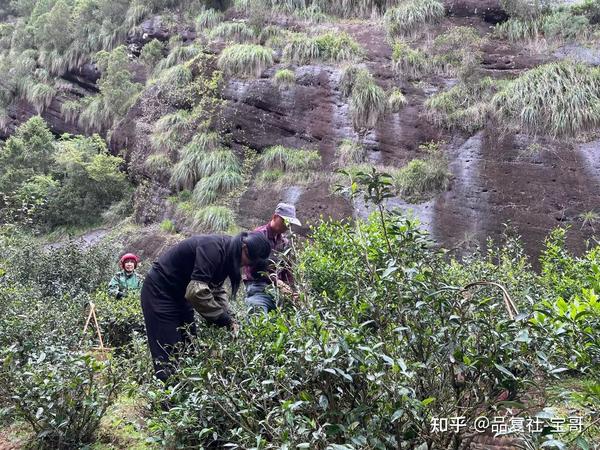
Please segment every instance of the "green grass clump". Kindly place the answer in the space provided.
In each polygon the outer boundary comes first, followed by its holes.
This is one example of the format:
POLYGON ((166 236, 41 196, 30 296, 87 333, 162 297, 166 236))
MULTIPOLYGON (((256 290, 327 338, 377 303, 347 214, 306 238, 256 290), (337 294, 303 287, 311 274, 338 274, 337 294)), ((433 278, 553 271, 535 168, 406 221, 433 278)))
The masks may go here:
POLYGON ((568 40, 574 40, 585 36, 590 30, 590 23, 587 17, 573 14, 573 12, 568 10, 554 12, 544 17, 542 28, 546 37, 563 39, 568 40))
POLYGON ((540 19, 530 20, 515 18, 510 18, 506 21, 495 26, 494 34, 499 37, 505 38, 513 42, 538 39, 542 33, 543 21, 540 19))
POLYGON ((407 101, 404 95, 400 89, 396 88, 389 94, 388 100, 388 104, 390 112, 396 113, 400 111, 402 107, 406 105, 407 101))
POLYGON ((208 29, 211 29, 215 27, 223 21, 224 15, 223 13, 214 9, 210 8, 201 12, 197 17, 195 23, 197 32, 203 32, 208 29))
POLYGON ((360 57, 363 53, 363 51, 359 44, 349 35, 345 32, 330 32, 316 36, 314 39, 319 49, 319 57, 322 62, 333 62, 337 63, 341 62, 354 60, 360 57))
POLYGON ((227 193, 242 186, 244 180, 242 175, 239 171, 233 170, 224 170, 202 178, 198 182, 195 187, 193 193, 193 200, 200 205, 208 205, 215 202, 220 195, 227 193))
POLYGON ((339 165, 344 167, 352 165, 360 164, 365 162, 367 154, 366 150, 364 146, 358 142, 351 140, 347 139, 343 140, 336 150, 336 155, 338 158, 339 165))
POLYGON ((269 184, 274 183, 280 180, 284 177, 285 173, 280 169, 272 169, 268 170, 265 170, 260 173, 258 178, 261 183, 265 184, 269 184))
POLYGON ((526 72, 516 79, 510 82, 493 97, 493 104, 498 116, 505 124, 519 128, 533 134, 547 134, 554 137, 573 136, 600 126, 600 69, 568 61, 561 61, 540 66, 526 72))
POLYGON ((166 219, 161 222, 160 227, 161 231, 171 234, 175 234, 177 231, 176 227, 173 221, 169 219, 166 219))
POLYGON ((191 69, 187 66, 183 64, 180 64, 164 70, 159 74, 158 81, 162 84, 166 86, 177 88, 178 87, 183 87, 189 84, 193 79, 193 75, 191 69))
POLYGON ((423 29, 426 24, 435 23, 445 15, 444 4, 436 0, 408 0, 395 7, 387 10, 385 14, 385 22, 388 33, 391 37, 402 36, 412 36, 423 29))
POLYGON ((438 144, 434 143, 423 145, 419 148, 428 154, 425 158, 412 160, 407 165, 393 173, 392 178, 400 196, 409 203, 417 203, 429 200, 438 193, 446 190, 449 185, 451 174, 448 169, 448 162, 442 155, 438 144))
POLYGON ((186 145, 182 150, 179 161, 175 166, 172 173, 170 183, 177 189, 193 189, 197 181, 201 178, 203 163, 208 153, 218 148, 220 144, 220 139, 218 134, 214 133, 201 133, 194 136, 191 142, 186 145))
POLYGON ((196 45, 184 45, 178 42, 177 42, 166 57, 159 62, 156 67, 155 73, 159 73, 165 70, 181 64, 192 59, 201 53, 201 48, 196 45))
POLYGON ((52 86, 48 84, 44 83, 36 83, 27 88, 26 97, 27 101, 31 103, 34 107, 37 113, 39 114, 49 106, 53 99, 56 94, 56 89, 52 86))
POLYGON ((314 62, 333 63, 356 60, 363 54, 363 50, 355 40, 345 32, 339 33, 328 32, 314 37, 308 36, 304 34, 296 34, 285 47, 283 53, 283 58, 288 61, 298 64, 309 64, 314 62))
POLYGON ((221 39, 241 43, 248 42, 255 39, 254 31, 243 22, 225 22, 218 25, 210 31, 209 35, 210 39, 221 39))
POLYGON ((263 168, 271 170, 277 169, 284 172, 295 171, 305 171, 318 168, 321 161, 321 157, 317 151, 302 150, 289 148, 279 145, 268 148, 260 157, 259 160, 263 168))
POLYGON ((387 97, 383 89, 376 84, 371 74, 367 71, 360 71, 357 75, 354 81, 350 98, 350 112, 355 130, 362 131, 374 128, 379 120, 384 116, 387 108, 387 97))
POLYGON ((220 150, 214 150, 204 155, 199 168, 199 176, 204 177, 212 175, 218 172, 240 172, 240 164, 234 153, 228 149, 222 149, 220 150))
POLYGON ((273 82, 276 86, 281 87, 287 87, 295 85, 296 79, 295 74, 292 70, 288 69, 279 69, 275 74, 273 78, 273 82))
POLYGON ((246 78, 259 77, 264 70, 273 64, 273 58, 271 49, 252 44, 235 44, 224 49, 218 60, 218 67, 223 71, 226 76, 234 76, 242 78, 246 78))
POLYGON ((194 217, 194 226, 209 232, 226 232, 235 225, 235 217, 232 210, 224 206, 210 205, 212 206, 207 206, 197 211, 194 217))
POLYGON ((430 121, 438 126, 450 129, 457 129, 472 133, 484 127, 491 110, 491 99, 498 87, 498 82, 487 77, 477 82, 471 83, 459 83, 447 91, 438 94, 428 99, 425 105, 427 109, 427 116, 430 121))
POLYGON ((421 50, 411 48, 408 44, 398 39, 393 46, 392 60, 394 69, 397 74, 407 79, 417 79, 428 73, 429 69, 429 56, 421 50))
POLYGON ((148 157, 144 163, 144 168, 152 175, 156 177, 167 176, 165 177, 170 177, 172 167, 172 163, 169 157, 166 154, 158 153, 152 155, 148 157))
POLYGON ((311 62, 318 61, 320 56, 318 43, 314 39, 304 34, 297 34, 288 42, 283 51, 283 56, 284 60, 302 65, 310 64, 311 62))

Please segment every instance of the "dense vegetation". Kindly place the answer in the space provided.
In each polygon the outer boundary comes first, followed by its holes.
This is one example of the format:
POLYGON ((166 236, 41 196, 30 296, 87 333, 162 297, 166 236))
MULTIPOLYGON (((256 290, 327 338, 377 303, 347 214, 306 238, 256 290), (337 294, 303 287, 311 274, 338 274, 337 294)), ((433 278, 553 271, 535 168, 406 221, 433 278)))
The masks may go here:
MULTIPOLYGON (((484 65, 486 46, 545 47, 548 55, 562 44, 597 45, 600 1, 586 0, 574 6, 557 6, 555 1, 501 0, 510 18, 487 33, 474 26, 449 26, 441 0, 393 0, 11 0, 0 4, 0 128, 9 135, 0 145, 0 448, 9 434, 29 447, 55 449, 177 448, 456 449, 469 443, 466 431, 435 431, 435 418, 462 416, 469 424, 478 416, 540 417, 543 433, 514 433, 523 449, 589 449, 600 440, 600 246, 593 239, 577 257, 566 248, 568 228, 549 230, 540 259, 527 258, 520 240, 508 230, 503 239, 469 253, 439 248, 413 220, 386 206, 391 198, 414 204, 430 201, 452 185, 446 133, 465 138, 489 127, 528 135, 528 139, 590 140, 600 125, 600 68, 581 62, 544 60, 544 64, 516 73, 490 72, 484 65), (288 257, 294 264, 299 300, 275 292, 280 309, 268 317, 250 316, 239 303, 235 307, 242 327, 235 338, 226 331, 203 325, 167 386, 153 379, 138 297, 115 301, 105 293, 118 256, 136 239, 152 258, 166 245, 195 232, 237 232, 241 196, 264 192, 273 197, 289 187, 313 187, 327 184, 350 205, 367 204, 373 213, 367 220, 317 220, 305 239, 294 239, 288 257), (290 139, 251 149, 227 119, 230 91, 256 87, 289 103, 311 78, 315 66, 325 66, 317 82, 326 84, 337 109, 346 110, 348 135, 334 143, 290 131, 290 139), (374 137, 391 118, 401 119, 409 108, 436 130, 432 137, 416 143, 405 166, 375 169, 368 162, 374 137), (391 48, 389 71, 378 66, 356 25, 380 28, 391 48), (100 225, 113 230, 97 245, 69 242, 46 244, 61 230, 86 230, 100 225), (90 302, 96 304, 100 329, 108 350, 99 349, 94 332, 82 333, 90 302), (583 428, 559 434, 551 422, 572 415, 583 416, 583 428), (148 39, 141 24, 159 16, 160 33, 148 39), (79 71, 92 67, 99 73, 95 82, 82 83, 79 71), (56 120, 78 130, 80 134, 57 134, 56 120), (135 122, 144 138, 135 143, 127 139, 135 122), (36 114, 18 124, 24 103, 36 114)), ((592 210, 584 215, 584 224, 600 220, 592 210)))
MULTIPOLYGON (((139 433, 151 438, 144 446, 174 447, 230 445, 246 448, 387 448, 425 443, 431 448, 445 448, 466 439, 462 433, 436 433, 431 420, 436 417, 493 415, 503 403, 517 409, 526 408, 526 391, 544 396, 542 387, 563 377, 597 380, 600 358, 600 304, 596 293, 600 288, 600 247, 594 247, 577 259, 564 250, 565 229, 557 229, 547 240, 539 274, 534 273, 517 240, 508 236, 501 247, 492 246, 459 262, 433 246, 424 233, 398 213, 380 209, 367 221, 322 223, 315 227, 310 241, 294 249, 301 295, 298 304, 280 297, 281 310, 269 317, 249 317, 240 309, 241 332, 235 340, 225 331, 203 326, 167 388, 152 381, 138 299, 111 300, 103 293, 109 269, 119 247, 118 240, 88 249, 70 245, 48 250, 5 230, 2 235, 0 300, 3 311, 0 340, 3 364, 0 373, 0 400, 3 421, 19 420, 28 440, 43 448, 69 448, 104 439, 107 425, 97 429, 110 405, 129 396, 135 399, 145 424, 139 433), (114 350, 110 360, 90 351, 89 340, 80 341, 86 303, 95 301, 105 339, 114 350), (496 285, 463 287, 481 281, 498 283, 510 293, 509 301, 496 285), (97 265, 72 265, 72 261, 97 261, 97 265)), ((358 172, 355 192, 380 205, 391 183, 384 174, 358 172)), ((547 441, 546 447, 562 448, 560 442, 576 439, 584 447, 593 441, 597 426, 580 433, 523 436, 533 448, 547 441)), ((599 401, 598 382, 583 381, 577 391, 587 423, 597 419, 586 405, 599 401)), ((559 410, 546 409, 543 416, 559 415, 559 410)), ((127 440, 115 443, 118 447, 132 444, 127 440)))

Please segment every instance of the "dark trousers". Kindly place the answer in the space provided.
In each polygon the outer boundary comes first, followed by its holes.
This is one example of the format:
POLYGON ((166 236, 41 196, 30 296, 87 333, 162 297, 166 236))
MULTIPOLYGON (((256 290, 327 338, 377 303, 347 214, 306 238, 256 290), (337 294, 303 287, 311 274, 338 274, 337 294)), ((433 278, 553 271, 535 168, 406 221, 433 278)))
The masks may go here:
POLYGON ((177 344, 188 342, 191 334, 195 334, 196 330, 194 318, 194 310, 182 295, 173 295, 162 287, 160 277, 155 270, 151 269, 144 282, 141 293, 141 304, 145 322, 149 348, 152 356, 156 376, 164 382, 173 373, 174 365, 170 359, 174 356, 174 351, 177 344))
POLYGON ((246 296, 245 301, 250 311, 261 311, 265 314, 276 309, 277 306, 273 297, 265 291, 268 286, 266 282, 249 281, 245 283, 246 289, 246 296))

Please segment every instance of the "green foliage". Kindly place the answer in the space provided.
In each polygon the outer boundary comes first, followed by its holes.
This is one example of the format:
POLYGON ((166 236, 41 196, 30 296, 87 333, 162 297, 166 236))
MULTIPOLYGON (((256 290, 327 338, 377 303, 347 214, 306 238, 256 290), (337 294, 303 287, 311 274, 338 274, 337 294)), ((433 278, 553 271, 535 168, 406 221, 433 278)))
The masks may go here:
POLYGON ((394 44, 393 47, 392 59, 395 72, 408 79, 417 79, 421 77, 429 71, 429 66, 428 57, 422 50, 411 48, 408 44, 398 39, 394 44))
POLYGON ((379 120, 385 115, 387 108, 387 97, 383 89, 376 84, 371 74, 366 70, 359 70, 351 84, 350 105, 350 112, 355 130, 363 132, 376 126, 379 120))
POLYGON ((207 206, 197 211, 195 218, 194 226, 205 231, 216 232, 225 232, 232 228, 235 224, 235 217, 233 213, 228 207, 213 205, 211 206, 207 206))
POLYGON ((273 78, 273 82, 276 86, 281 87, 288 87, 292 86, 296 83, 296 79, 295 74, 292 70, 288 69, 279 69, 275 74, 273 78))
POLYGON ((401 108, 407 104, 407 100, 401 90, 395 87, 394 90, 390 94, 388 98, 388 106, 390 111, 394 113, 398 113, 401 109, 401 108))
POLYGON ((503 37, 515 42, 523 40, 535 40, 541 35, 543 23, 541 19, 529 20, 515 18, 511 18, 506 21, 497 25, 494 31, 497 36, 503 37))
POLYGON ((159 61, 163 58, 164 44, 156 39, 154 39, 149 42, 145 44, 142 48, 139 59, 145 65, 150 68, 154 68, 159 61))
POLYGON ((343 167, 350 165, 363 163, 366 159, 367 153, 365 148, 361 143, 346 139, 337 147, 336 152, 336 156, 338 157, 339 165, 343 167))
MULTIPOLYGON (((171 43, 172 47, 167 57, 160 61, 156 67, 155 73, 159 74, 167 69, 180 65, 200 55, 202 50, 196 45, 183 45, 180 40, 177 40, 171 43)), ((189 66, 185 68, 189 70, 189 66)))
POLYGON ((218 149, 220 142, 218 134, 214 133, 201 133, 195 135, 190 142, 182 150, 179 161, 175 166, 171 178, 171 184, 178 189, 192 189, 201 176, 204 159, 210 151, 218 149))
POLYGON ((243 22, 224 22, 217 25, 210 31, 209 36, 210 39, 217 39, 219 38, 229 42, 239 42, 237 43, 252 42, 255 38, 254 30, 243 22))
POLYGON ((314 21, 322 20, 324 14, 328 14, 344 18, 357 17, 366 18, 384 13, 386 9, 396 4, 398 0, 238 0, 235 7, 251 11, 259 12, 263 15, 269 14, 275 11, 286 13, 292 13, 301 18, 308 18, 314 21))
POLYGON ((573 40, 584 36, 589 31, 589 20, 587 17, 573 14, 573 12, 569 10, 562 11, 557 11, 545 16, 542 27, 545 36, 553 38, 559 38, 569 40, 573 40))
POLYGON ((318 35, 313 37, 302 34, 295 35, 284 48, 283 57, 288 61, 299 64, 309 64, 314 62, 333 63, 337 63, 356 60, 363 54, 363 50, 355 40, 345 32, 329 33, 318 35))
POLYGON ((259 161, 263 168, 268 169, 278 169, 284 172, 291 171, 301 171, 315 169, 319 166, 321 159, 318 151, 311 151, 288 148, 278 145, 266 149, 261 155, 259 161))
POLYGON ((225 76, 233 76, 243 78, 259 77, 264 70, 273 64, 273 57, 270 49, 258 45, 250 44, 237 44, 225 48, 219 57, 218 62, 218 67, 223 71, 225 76))
POLYGON ((566 10, 559 10, 530 19, 518 18, 511 18, 505 22, 497 25, 494 31, 496 35, 510 40, 514 42, 525 40, 535 40, 543 36, 549 39, 558 39, 571 40, 583 37, 590 32, 590 23, 587 17, 575 14, 570 8, 566 10))
POLYGON ((591 24, 596 24, 600 23, 600 0, 585 0, 576 4, 571 7, 571 11, 576 14, 585 16, 591 24))
POLYGON ((519 247, 490 251, 498 259, 483 257, 469 263, 446 262, 414 224, 395 214, 384 213, 356 223, 321 223, 298 255, 298 279, 302 286, 302 307, 286 305, 267 321, 260 317, 251 320, 235 339, 229 339, 221 330, 205 329, 185 357, 173 382, 179 389, 152 391, 152 395, 180 406, 153 416, 152 426, 163 447, 206 446, 215 441, 243 447, 260 446, 314 448, 348 444, 372 448, 416 447, 425 441, 433 448, 448 448, 451 442, 461 442, 457 435, 430 432, 431 418, 449 414, 460 399, 460 413, 470 419, 481 414, 482 404, 491 405, 501 388, 515 389, 527 383, 540 370, 555 370, 556 366, 539 364, 537 354, 551 348, 525 319, 508 319, 500 292, 486 288, 474 290, 469 300, 463 299, 460 288, 466 280, 489 279, 503 283, 518 300, 520 308, 527 308, 526 296, 534 292, 532 271, 519 247), (243 353, 245 364, 238 364, 243 353), (269 431, 267 442, 265 423, 269 431))
POLYGON ((439 21, 444 16, 445 12, 444 5, 440 2, 436 0, 407 0, 399 5, 386 11, 385 16, 385 23, 388 34, 393 37, 400 36, 412 36, 421 31, 425 25, 439 21))
POLYGON ((144 163, 144 168, 149 172, 151 177, 160 179, 163 178, 169 179, 171 174, 172 167, 173 165, 169 157, 164 154, 158 153, 152 155, 148 157, 144 163))
POLYGON ((0 371, 0 393, 11 399, 10 408, 16 419, 27 422, 35 434, 35 440, 40 448, 70 448, 94 441, 100 420, 114 399, 119 382, 116 373, 110 369, 110 363, 100 362, 90 355, 78 354, 67 348, 61 347, 51 347, 37 351, 31 351, 25 356, 17 346, 2 349, 0 356, 5 361, 0 371))
POLYGON ((243 185, 243 177, 239 170, 223 170, 216 172, 211 175, 201 178, 194 189, 193 194, 193 199, 200 205, 208 205, 216 201, 219 195, 229 192, 238 188, 243 185))
POLYGON ((545 12, 557 1, 555 0, 500 0, 500 3, 504 10, 512 17, 525 20, 533 20, 540 17, 545 12))
POLYGON ((105 143, 97 136, 87 138, 66 136, 56 143, 42 118, 34 117, 19 128, 13 137, 8 140, 0 153, 0 159, 3 163, 0 172, 0 185, 5 193, 0 204, 0 211, 8 223, 25 221, 27 224, 46 229, 62 225, 84 225, 97 221, 99 213, 113 202, 121 199, 127 190, 128 186, 125 176, 119 169, 123 159, 109 155, 105 143))
POLYGON ((499 92, 493 98, 494 109, 507 126, 515 126, 533 134, 548 134, 555 137, 573 136, 597 127, 600 122, 600 70, 577 63, 563 61, 540 66, 526 72, 516 79, 510 82, 499 92))
POLYGON ((166 219, 161 222, 160 227, 161 230, 167 233, 171 233, 172 234, 176 233, 176 227, 172 220, 168 219, 166 219))
POLYGON ((206 30, 211 29, 218 25, 222 21, 224 16, 222 12, 212 9, 208 9, 201 12, 196 19, 196 29, 198 32, 202 32, 206 30))
POLYGON ((108 153, 106 145, 99 136, 95 135, 89 138, 65 136, 58 143, 58 147, 55 158, 56 164, 56 176, 61 182, 61 188, 57 194, 48 201, 47 221, 50 226, 66 225, 71 226, 77 225, 81 226, 96 222, 100 213, 114 202, 121 200, 130 188, 125 175, 118 169, 124 162, 121 158, 113 156, 108 153))
POLYGON ((419 147, 428 154, 424 159, 413 159, 409 163, 394 174, 393 180, 398 192, 403 199, 410 203, 418 203, 429 200, 437 194, 446 190, 448 187, 451 174, 448 169, 448 162, 442 154, 438 144, 433 144, 419 147))
POLYGON ((497 82, 488 77, 475 82, 458 84, 447 91, 437 94, 426 101, 428 119, 436 125, 451 129, 459 129, 471 133, 484 127, 490 114, 492 97, 498 88, 497 82))

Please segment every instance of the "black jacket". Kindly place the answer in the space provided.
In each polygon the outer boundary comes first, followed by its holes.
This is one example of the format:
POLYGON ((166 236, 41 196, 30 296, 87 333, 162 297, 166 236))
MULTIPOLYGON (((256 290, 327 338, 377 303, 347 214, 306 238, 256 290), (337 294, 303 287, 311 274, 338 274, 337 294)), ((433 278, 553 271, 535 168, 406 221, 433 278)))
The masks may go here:
POLYGON ((151 277, 161 286, 161 290, 173 297, 180 298, 184 296, 188 283, 192 280, 201 281, 213 285, 219 285, 229 276, 235 277, 240 274, 230 274, 233 263, 230 259, 235 256, 228 254, 228 248, 232 237, 223 235, 197 235, 184 240, 166 251, 153 265, 154 272, 151 277))

